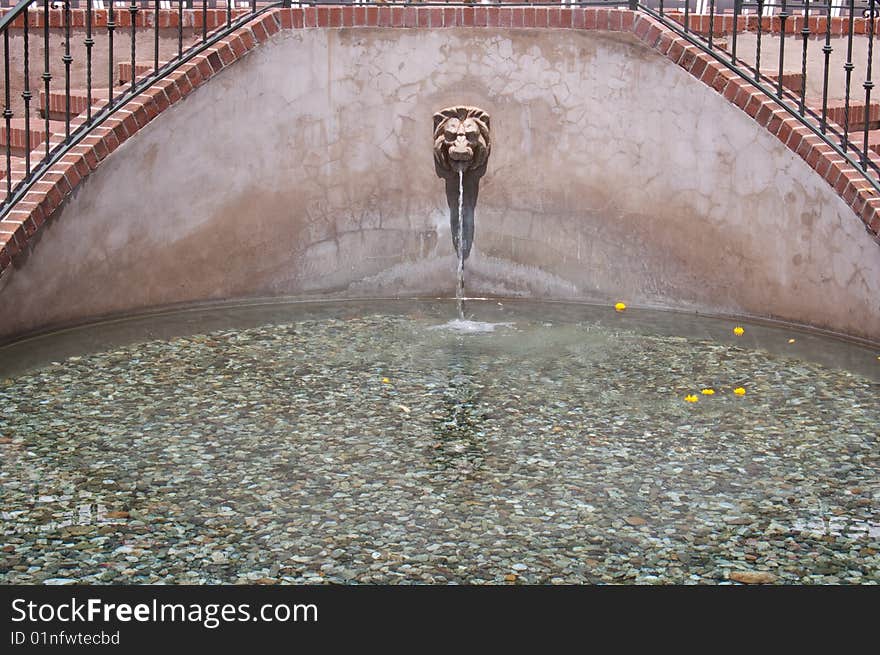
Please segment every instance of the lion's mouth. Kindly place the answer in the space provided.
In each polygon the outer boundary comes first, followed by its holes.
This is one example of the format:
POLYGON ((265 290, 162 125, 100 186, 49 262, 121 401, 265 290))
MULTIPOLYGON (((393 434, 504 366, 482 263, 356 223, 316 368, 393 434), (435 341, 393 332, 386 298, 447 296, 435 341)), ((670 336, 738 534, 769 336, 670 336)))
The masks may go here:
POLYGON ((470 147, 458 148, 454 146, 449 148, 449 156, 451 160, 459 162, 466 162, 472 160, 474 155, 473 151, 470 147))

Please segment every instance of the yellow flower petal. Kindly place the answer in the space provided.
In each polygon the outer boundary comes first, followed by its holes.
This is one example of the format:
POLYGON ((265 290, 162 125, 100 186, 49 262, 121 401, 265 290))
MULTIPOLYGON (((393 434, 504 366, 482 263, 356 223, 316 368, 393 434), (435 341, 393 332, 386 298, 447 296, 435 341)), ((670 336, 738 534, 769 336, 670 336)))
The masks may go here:
POLYGON ((738 326, 733 329, 733 333, 738 336, 742 336, 744 333, 744 328, 740 326, 738 326))
POLYGON ((738 387, 733 390, 733 393, 736 395, 741 396, 745 395, 746 391, 743 387, 738 387))
POLYGON ((792 344, 796 342, 796 339, 792 338, 791 337, 788 341, 789 344, 792 344))
POLYGON ((625 311, 626 307, 627 307, 625 303, 621 302, 617 302, 614 306, 615 310, 619 312, 625 311))
POLYGON ((389 384, 391 382, 389 378, 387 377, 383 377, 381 381, 381 382, 385 384, 389 384))
POLYGON ((701 390, 701 394, 706 395, 714 395, 715 393, 714 389, 710 388, 705 388, 701 390))
POLYGON ((695 403, 698 401, 698 397, 695 395, 688 395, 683 399, 687 402, 691 403, 695 403))

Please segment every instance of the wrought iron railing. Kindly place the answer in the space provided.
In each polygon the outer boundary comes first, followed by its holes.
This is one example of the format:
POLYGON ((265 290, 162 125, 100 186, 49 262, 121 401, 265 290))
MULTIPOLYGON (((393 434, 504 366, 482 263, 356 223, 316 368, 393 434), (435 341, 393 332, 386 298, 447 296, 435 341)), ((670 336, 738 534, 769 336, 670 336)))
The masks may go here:
POLYGON ((712 55, 720 62, 772 98, 813 133, 821 138, 865 177, 874 188, 880 192, 880 105, 871 102, 876 55, 874 41, 880 28, 880 0, 827 0, 823 2, 776 0, 729 0, 727 11, 720 11, 722 0, 701 0, 706 15, 698 16, 691 10, 692 3, 681 3, 682 9, 669 10, 669 1, 658 0, 654 8, 641 6, 644 11, 712 55), (753 35, 754 45, 744 52, 742 41, 743 34, 753 35), (843 60, 836 69, 831 56, 842 49, 843 60), (841 80, 833 81, 835 70, 843 75, 841 80), (855 90, 857 72, 862 93, 855 90), (822 81, 809 92, 815 77, 822 81), (765 56, 769 40, 772 57, 765 56), (822 53, 811 59, 811 43, 813 53, 822 53))
POLYGON ((130 0, 123 2, 92 2, 69 0, 22 0, 0 18, 4 60, 3 77, 3 114, 0 130, 4 143, 3 161, 0 165, 0 218, 22 199, 37 179, 124 104, 234 30, 273 7, 291 5, 289 0, 275 2, 231 1, 219 6, 215 2, 179 0, 130 0), (72 90, 72 65, 78 63, 77 77, 83 88, 72 90), (129 65, 127 79, 123 81, 119 64, 129 65), (160 21, 161 12, 177 20, 160 21), (74 43, 74 34, 82 35, 82 41, 74 43), (78 11, 78 20, 73 19, 73 11, 78 11), (226 12, 216 16, 218 7, 226 12))
MULTIPOLYGON (((0 174, 0 219, 20 201, 40 176, 125 103, 251 19, 274 7, 319 4, 390 4, 373 0, 344 0, 317 2, 242 0, 22 0, 0 17, 4 60, 2 101, 4 106, 0 129, 4 140, 0 174)), ((880 0, 643 0, 542 0, 538 2, 468 2, 456 1, 401 2, 391 4, 413 5, 600 6, 634 9, 651 16, 769 96, 854 167, 880 193, 880 104, 872 102, 875 32, 880 31, 880 0)))

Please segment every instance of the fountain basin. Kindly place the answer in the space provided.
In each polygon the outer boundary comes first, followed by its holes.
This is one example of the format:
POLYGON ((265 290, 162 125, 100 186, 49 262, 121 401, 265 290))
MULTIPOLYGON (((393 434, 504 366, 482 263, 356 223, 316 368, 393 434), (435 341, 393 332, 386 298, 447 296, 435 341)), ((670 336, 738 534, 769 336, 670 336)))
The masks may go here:
POLYGON ((455 313, 452 301, 316 303, 258 303, 200 308, 123 320, 51 335, 0 350, 0 372, 3 583, 377 582, 382 583, 724 583, 742 578, 785 583, 880 582, 880 461, 877 448, 879 352, 792 329, 654 311, 487 299, 467 304, 471 317, 498 329, 468 334, 441 328, 455 313))

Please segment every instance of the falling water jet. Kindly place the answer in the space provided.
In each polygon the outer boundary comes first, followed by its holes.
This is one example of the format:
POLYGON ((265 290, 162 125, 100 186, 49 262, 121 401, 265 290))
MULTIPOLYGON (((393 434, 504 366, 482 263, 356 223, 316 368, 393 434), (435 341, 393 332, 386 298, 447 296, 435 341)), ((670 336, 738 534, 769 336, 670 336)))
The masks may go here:
POLYGON ((464 319, 464 263, 470 253, 474 235, 474 213, 478 194, 480 178, 485 174, 491 147, 489 115, 480 108, 465 106, 454 106, 442 110, 434 114, 434 162, 437 175, 446 181, 446 192, 450 213, 450 223, 454 248, 458 257, 458 271, 456 296, 460 319, 464 319))
MULTIPOLYGON (((460 320, 465 320, 464 299, 464 262, 465 256, 463 248, 458 247, 458 259, 457 280, 456 293, 457 307, 460 320)), ((464 166, 456 162, 455 166, 458 170, 459 183, 458 206, 458 217, 462 216, 463 199, 464 195, 463 189, 464 171, 464 166)), ((464 221, 459 218, 458 223, 458 243, 463 244, 463 231, 464 221)))

